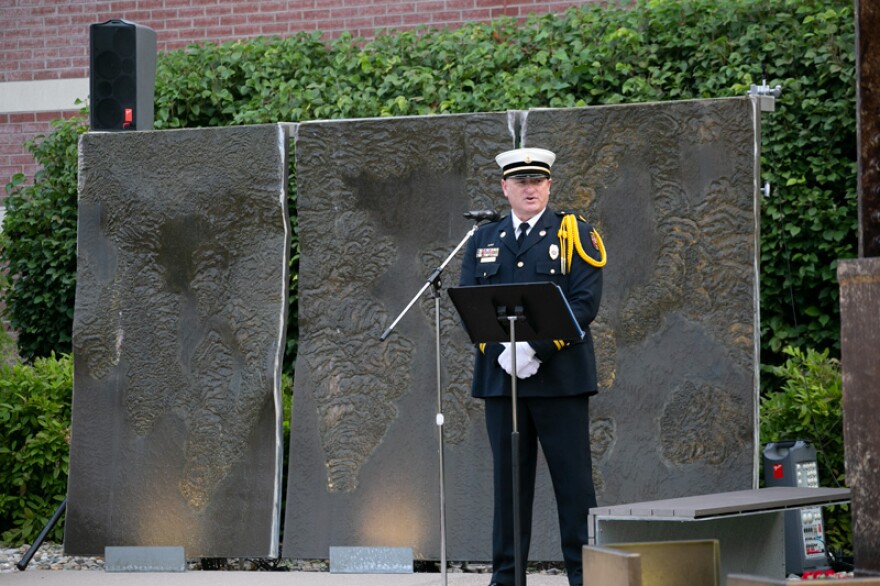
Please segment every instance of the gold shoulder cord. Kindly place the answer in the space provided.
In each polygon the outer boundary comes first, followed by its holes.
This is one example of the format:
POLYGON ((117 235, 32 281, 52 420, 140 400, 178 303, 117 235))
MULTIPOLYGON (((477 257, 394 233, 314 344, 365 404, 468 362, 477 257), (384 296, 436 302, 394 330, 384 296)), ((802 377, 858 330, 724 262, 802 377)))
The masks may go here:
POLYGON ((562 260, 562 273, 566 275, 568 266, 570 267, 573 259, 574 251, 577 250, 579 257, 592 266, 599 268, 604 267, 607 261, 607 257, 603 242, 597 231, 593 230, 600 254, 600 260, 596 261, 585 252, 580 241, 576 215, 572 214, 568 214, 563 217, 558 234, 563 251, 562 260))

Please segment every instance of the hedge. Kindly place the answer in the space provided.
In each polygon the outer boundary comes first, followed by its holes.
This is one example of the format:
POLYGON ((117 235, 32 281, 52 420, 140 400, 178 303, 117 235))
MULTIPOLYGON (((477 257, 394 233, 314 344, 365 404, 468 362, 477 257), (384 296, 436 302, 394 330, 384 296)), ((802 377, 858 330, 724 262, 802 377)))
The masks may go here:
MULTIPOLYGON (((38 358, 32 364, 0 365, 0 541, 10 543, 32 543, 66 495, 69 453, 72 381, 72 362, 69 356, 38 358)), ((63 535, 63 522, 52 529, 47 538, 53 541, 60 541, 63 535)))
MULTIPOLYGON (((762 178, 772 184, 772 195, 762 201, 760 271, 762 363, 769 366, 782 364, 785 345, 826 349, 839 356, 838 286, 835 277, 837 259, 857 256, 854 18, 852 0, 643 0, 627 5, 590 3, 558 15, 533 16, 522 22, 506 18, 487 23, 472 23, 455 30, 422 30, 380 34, 371 41, 344 36, 328 41, 318 33, 192 47, 160 56, 155 95, 157 129, 341 118, 453 113, 736 96, 744 95, 752 83, 783 86, 775 112, 763 115, 762 178)), ((85 129, 83 118, 59 122, 53 133, 29 146, 44 167, 30 183, 18 175, 10 183, 0 254, 14 275, 4 293, 12 326, 19 331, 20 352, 27 358, 69 351, 75 276, 76 135, 85 129)), ((296 349, 296 275, 298 248, 294 215, 291 303, 286 368, 291 371, 296 349)), ((773 370, 766 369, 767 381, 774 382, 773 370)))

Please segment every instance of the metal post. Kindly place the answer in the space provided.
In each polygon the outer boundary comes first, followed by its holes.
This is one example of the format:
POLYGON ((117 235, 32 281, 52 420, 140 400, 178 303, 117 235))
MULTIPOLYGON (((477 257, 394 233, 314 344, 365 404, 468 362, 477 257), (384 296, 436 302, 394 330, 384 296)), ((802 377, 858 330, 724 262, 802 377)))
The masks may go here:
POLYGON ((880 153, 878 149, 880 138, 880 66, 880 51, 876 48, 880 39, 880 4, 875 0, 856 0, 856 59, 858 166, 859 257, 871 257, 880 256, 880 153))
POLYGON ((876 388, 880 372, 877 354, 880 343, 880 246, 880 131, 880 53, 876 45, 880 40, 880 3, 876 0, 856 0, 856 49, 858 168, 859 260, 840 260, 837 273, 840 286, 841 344, 843 384, 844 432, 847 481, 852 490, 853 541, 855 572, 857 576, 880 576, 880 484, 876 472, 876 463, 880 457, 880 429, 875 422, 880 403, 876 388))

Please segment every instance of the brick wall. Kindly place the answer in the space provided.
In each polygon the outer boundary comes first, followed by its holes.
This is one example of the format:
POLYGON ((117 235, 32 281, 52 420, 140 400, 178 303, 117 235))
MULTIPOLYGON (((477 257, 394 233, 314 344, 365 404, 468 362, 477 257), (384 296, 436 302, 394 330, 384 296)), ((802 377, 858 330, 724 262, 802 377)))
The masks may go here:
POLYGON ((39 135, 48 134, 52 129, 50 124, 52 120, 71 117, 77 111, 56 112, 48 112, 0 113, 0 182, 0 194, 5 197, 5 186, 15 173, 25 173, 31 178, 37 167, 32 156, 25 147, 25 142, 39 135))
MULTIPOLYGON (((0 9, 0 83, 9 88, 21 86, 21 82, 88 78, 88 25, 119 17, 156 30, 159 52, 183 48, 190 43, 217 42, 271 35, 285 36, 301 31, 320 30, 330 39, 346 31, 369 39, 377 29, 408 29, 423 25, 437 28, 454 27, 469 21, 488 21, 505 15, 520 17, 533 13, 559 13, 571 6, 598 0, 586 0, 563 2, 539 0, 114 0, 19 0, 11 6, 5 1, 0 9)), ((23 147, 24 140, 50 131, 49 120, 77 112, 12 112, 0 102, 0 189, 15 172, 32 176, 36 164, 23 147)))

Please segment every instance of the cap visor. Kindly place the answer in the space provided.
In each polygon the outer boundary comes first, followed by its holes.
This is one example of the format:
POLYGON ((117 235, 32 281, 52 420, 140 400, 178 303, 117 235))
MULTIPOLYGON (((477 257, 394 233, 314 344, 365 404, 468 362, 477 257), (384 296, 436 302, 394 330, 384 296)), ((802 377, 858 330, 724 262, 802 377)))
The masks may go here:
POLYGON ((548 178, 551 176, 547 173, 533 172, 527 172, 519 173, 515 172, 506 176, 506 178, 548 178))

